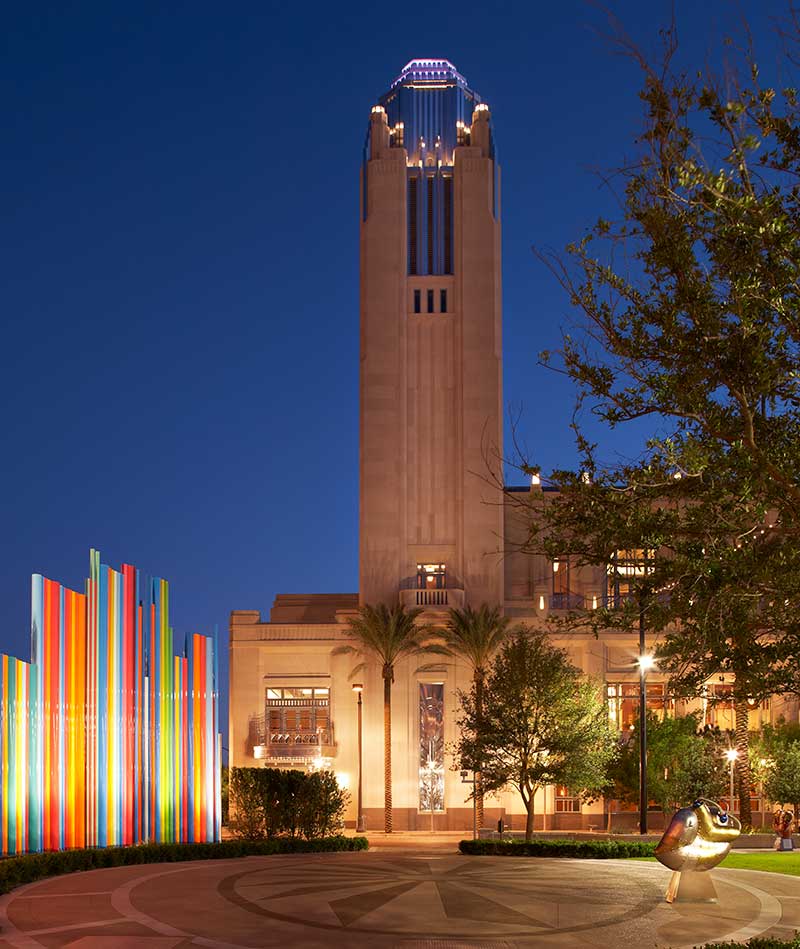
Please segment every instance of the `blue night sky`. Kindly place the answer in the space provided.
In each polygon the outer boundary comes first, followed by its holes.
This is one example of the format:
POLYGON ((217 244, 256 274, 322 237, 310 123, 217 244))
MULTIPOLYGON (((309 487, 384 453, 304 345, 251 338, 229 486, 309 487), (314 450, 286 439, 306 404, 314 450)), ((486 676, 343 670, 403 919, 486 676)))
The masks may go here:
MULTIPOLYGON (((114 567, 125 561, 170 579, 175 632, 220 630, 224 641, 231 608, 269 609, 274 593, 357 590, 358 416, 358 172, 369 109, 409 58, 448 57, 491 107, 503 174, 505 400, 521 411, 520 434, 532 458, 546 469, 574 464, 571 390, 561 377, 536 365, 539 350, 556 347, 561 329, 575 319, 568 302, 530 247, 561 248, 614 205, 597 174, 622 162, 640 128, 639 73, 600 34, 608 28, 601 9, 583 2, 432 3, 419 7, 371 4, 43 3, 6 7, 0 43, 5 134, 0 159, 3 183, 0 384, 3 441, 0 522, 0 649, 28 659, 30 573, 38 572, 82 590, 91 545, 114 567)), ((776 68, 781 48, 772 31, 784 2, 675 2, 683 63, 719 64, 722 38, 746 16, 768 76, 776 68)), ((645 51, 655 51, 671 4, 628 0, 610 6, 645 51)), ((633 452, 631 436, 622 432, 614 445, 633 452)))

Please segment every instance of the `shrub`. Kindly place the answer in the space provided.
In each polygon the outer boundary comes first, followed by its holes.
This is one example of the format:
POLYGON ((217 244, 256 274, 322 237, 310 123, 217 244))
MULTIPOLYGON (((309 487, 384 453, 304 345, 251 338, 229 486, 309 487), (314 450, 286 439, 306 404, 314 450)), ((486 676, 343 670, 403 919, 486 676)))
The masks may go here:
POLYGON ((270 840, 231 840, 218 843, 151 843, 127 847, 73 850, 30 854, 0 860, 0 893, 6 893, 18 886, 51 876, 86 870, 140 864, 234 858, 243 856, 368 850, 367 838, 338 835, 324 838, 302 839, 283 838, 270 840))
POLYGON ((305 802, 305 809, 303 813, 303 823, 308 837, 327 837, 342 829, 344 825, 344 814, 350 796, 339 787, 334 774, 327 770, 310 775, 305 802))
POLYGON ((577 840, 535 839, 529 842, 512 840, 462 840, 459 844, 460 853, 478 855, 532 857, 563 857, 605 859, 654 856, 655 844, 651 842, 608 840, 577 840))
POLYGON ((257 769, 241 768, 231 768, 229 774, 229 799, 233 804, 234 818, 228 822, 232 833, 237 837, 253 840, 261 839, 267 836, 271 836, 269 822, 264 816, 271 817, 272 812, 265 798, 265 792, 259 777, 261 772, 257 769))
POLYGON ((340 789, 334 775, 328 771, 307 774, 301 771, 264 768, 231 768, 230 795, 235 815, 229 826, 237 838, 255 840, 282 836, 310 838, 329 836, 342 828, 344 812, 349 800, 348 792, 340 789))

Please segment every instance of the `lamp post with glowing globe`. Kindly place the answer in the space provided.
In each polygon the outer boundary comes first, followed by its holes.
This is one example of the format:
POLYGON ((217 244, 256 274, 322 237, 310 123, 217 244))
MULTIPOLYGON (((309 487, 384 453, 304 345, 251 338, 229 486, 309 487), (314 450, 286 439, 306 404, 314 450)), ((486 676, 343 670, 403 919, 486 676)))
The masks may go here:
POLYGON ((638 661, 640 679, 639 712, 640 792, 639 811, 639 826, 640 834, 646 834, 648 830, 647 823, 648 796, 647 787, 647 743, 646 720, 647 705, 646 688, 646 679, 647 671, 653 667, 655 663, 653 656, 644 653, 643 623, 640 628, 640 654, 638 661))

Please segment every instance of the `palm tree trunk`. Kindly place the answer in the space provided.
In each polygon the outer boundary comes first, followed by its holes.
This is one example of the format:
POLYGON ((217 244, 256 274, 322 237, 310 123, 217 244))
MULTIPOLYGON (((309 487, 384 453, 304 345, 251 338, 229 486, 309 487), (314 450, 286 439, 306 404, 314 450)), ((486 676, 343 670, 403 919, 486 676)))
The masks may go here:
MULTIPOLYGON (((484 826, 484 799, 482 775, 480 770, 481 762, 479 757, 477 764, 477 769, 474 773, 474 783, 473 792, 475 796, 476 822, 477 832, 484 826)), ((484 685, 483 676, 480 671, 476 669, 474 677, 476 692, 476 721, 479 727, 478 742, 478 748, 482 747, 480 742, 482 726, 483 689, 484 685)))
POLYGON ((388 676, 385 669, 383 674, 384 682, 384 829, 387 834, 392 833, 392 772, 391 749, 391 687, 392 681, 390 668, 388 676))
POLYGON ((751 780, 749 762, 748 706, 746 698, 735 698, 735 739, 738 756, 736 760, 736 770, 740 808, 740 819, 743 826, 752 826, 751 799, 751 780))

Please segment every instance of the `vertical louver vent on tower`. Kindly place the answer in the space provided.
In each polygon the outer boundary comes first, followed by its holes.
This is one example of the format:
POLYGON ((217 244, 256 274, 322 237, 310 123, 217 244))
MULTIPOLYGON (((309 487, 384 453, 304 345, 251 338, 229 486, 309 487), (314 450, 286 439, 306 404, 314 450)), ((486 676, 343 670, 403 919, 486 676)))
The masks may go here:
POLYGON ((432 175, 427 177, 427 213, 426 217, 427 221, 427 273, 431 274, 435 273, 434 264, 434 252, 435 248, 434 237, 434 206, 435 180, 432 175))
POLYGON ((444 252, 444 273, 448 275, 453 273, 452 259, 453 259, 452 251, 453 221, 452 223, 453 209, 453 179, 449 176, 443 177, 443 220, 444 252))
POLYGON ((422 168, 408 169, 407 186, 407 271, 409 275, 451 275, 454 270, 454 180, 452 173, 443 173, 441 169, 429 172, 422 168))
POLYGON ((408 181, 408 212, 407 216, 408 224, 408 273, 415 276, 418 272, 417 259, 417 244, 418 216, 417 212, 418 206, 418 190, 417 185, 418 179, 415 177, 410 177, 408 181))

